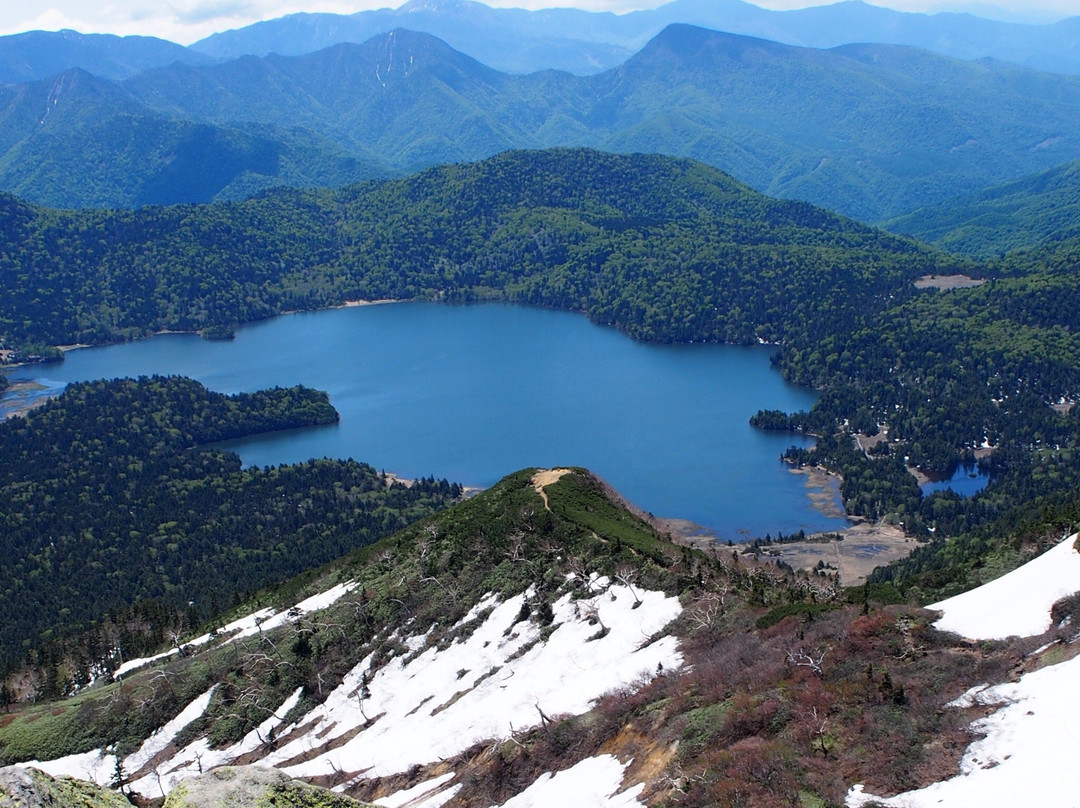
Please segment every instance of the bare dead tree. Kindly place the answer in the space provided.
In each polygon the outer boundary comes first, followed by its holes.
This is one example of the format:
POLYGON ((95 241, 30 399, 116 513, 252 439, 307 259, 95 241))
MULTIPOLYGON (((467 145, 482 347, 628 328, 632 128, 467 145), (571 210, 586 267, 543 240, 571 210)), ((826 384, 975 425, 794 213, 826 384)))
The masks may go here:
POLYGON ((507 537, 509 544, 509 548, 503 553, 514 563, 527 562, 528 560, 525 554, 525 535, 521 530, 516 530, 507 537))
POLYGON ((801 648, 797 651, 787 651, 786 658, 788 663, 797 667, 807 667, 817 675, 824 676, 823 665, 824 659, 827 654, 827 650, 816 649, 813 654, 808 654, 801 648))
POLYGON ((634 609, 641 605, 642 600, 632 585, 639 579, 639 570, 629 564, 620 564, 616 569, 614 574, 617 581, 624 584, 630 591, 634 599, 634 609))
POLYGON ((811 710, 811 724, 813 732, 816 738, 823 757, 828 758, 828 748, 826 744, 826 731, 828 719, 824 717, 820 717, 816 705, 811 710))

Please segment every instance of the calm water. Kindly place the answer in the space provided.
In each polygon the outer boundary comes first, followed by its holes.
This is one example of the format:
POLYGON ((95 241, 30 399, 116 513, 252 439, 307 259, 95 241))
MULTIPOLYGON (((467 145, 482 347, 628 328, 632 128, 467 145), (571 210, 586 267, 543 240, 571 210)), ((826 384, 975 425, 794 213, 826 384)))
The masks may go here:
POLYGON ((985 488, 989 481, 989 474, 980 470, 977 465, 964 466, 959 465, 950 478, 923 483, 920 487, 925 497, 939 491, 951 490, 963 497, 972 496, 985 488))
POLYGON ((769 364, 769 349, 710 345, 657 346, 640 344, 575 314, 497 305, 396 304, 288 315, 242 328, 233 342, 209 342, 192 335, 164 335, 133 343, 72 351, 63 364, 17 370, 10 378, 38 380, 51 393, 69 381, 148 374, 183 374, 225 393, 301 383, 327 392, 341 415, 341 424, 230 443, 247 464, 266 465, 318 457, 353 457, 404 477, 433 475, 476 486, 488 486, 507 473, 528 466, 580 465, 594 470, 633 502, 659 516, 689 518, 726 539, 843 527, 845 520, 824 516, 811 505, 801 476, 787 471, 777 457, 799 437, 750 429, 748 419, 759 407, 793 411, 812 406, 816 394, 787 384, 769 364))

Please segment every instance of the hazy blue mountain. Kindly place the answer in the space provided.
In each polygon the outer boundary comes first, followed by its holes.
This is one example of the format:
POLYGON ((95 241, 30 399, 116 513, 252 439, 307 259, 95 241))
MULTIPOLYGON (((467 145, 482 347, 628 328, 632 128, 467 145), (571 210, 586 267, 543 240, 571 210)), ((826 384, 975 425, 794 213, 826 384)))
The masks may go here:
POLYGON ((0 88, 0 186, 48 204, 69 207, 124 207, 245 197, 267 186, 335 184, 386 173, 372 161, 366 161, 354 150, 348 155, 331 141, 311 133, 264 126, 223 126, 208 122, 183 120, 149 109, 116 84, 76 69, 44 81, 0 88))
POLYGON ((33 31, 0 38, 0 83, 20 83, 43 79, 74 68, 80 68, 99 76, 112 79, 123 79, 149 68, 167 65, 174 62, 203 63, 210 61, 206 56, 177 44, 153 37, 82 34, 68 29, 57 32, 33 31))
POLYGON ((240 121, 303 126, 377 154, 403 171, 434 163, 480 158, 506 148, 583 145, 623 152, 654 152, 693 157, 721 168, 769 194, 809 201, 874 221, 1080 157, 1080 133, 1075 112, 1080 106, 1080 80, 996 62, 964 62, 900 46, 866 45, 827 50, 803 48, 673 24, 620 67, 588 78, 551 71, 521 76, 496 72, 425 34, 397 30, 359 45, 340 45, 303 57, 246 57, 225 64, 201 67, 176 66, 147 72, 124 85, 134 96, 172 115, 224 123, 240 121))
POLYGON ((246 55, 301 55, 343 43, 359 43, 401 27, 433 35, 491 67, 515 74, 555 68, 583 74, 596 72, 621 63, 649 39, 650 29, 636 24, 629 35, 620 32, 619 18, 609 13, 594 13, 573 9, 551 9, 534 12, 517 9, 497 9, 469 0, 414 0, 396 9, 385 8, 348 15, 300 13, 217 34, 192 45, 192 50, 220 60, 246 55))
POLYGON ((157 67, 117 85, 77 71, 47 82, 1 88, 0 110, 0 187, 51 205, 121 205, 231 198, 274 184, 332 184, 441 163, 480 159, 506 149, 583 145, 618 152, 655 152, 705 161, 772 195, 809 201, 872 222, 1080 158, 1080 78, 1033 71, 1003 62, 965 62, 901 46, 861 45, 822 51, 673 24, 620 67, 589 77, 555 71, 516 76, 491 69, 429 35, 397 29, 360 45, 343 44, 299 57, 245 57, 218 65, 157 67))
POLYGON ((520 9, 495 9, 470 0, 414 0, 398 8, 359 12, 351 15, 296 14, 213 35, 193 45, 192 50, 220 60, 245 55, 298 55, 345 42, 359 42, 400 27, 436 35, 455 48, 497 69, 519 73, 555 68, 582 74, 598 72, 620 64, 670 23, 683 23, 809 47, 826 48, 855 43, 907 44, 962 59, 997 58, 1052 72, 1080 73, 1080 16, 1045 25, 1020 24, 955 13, 927 14, 899 12, 854 0, 792 11, 770 11, 740 0, 677 0, 655 9, 619 15, 568 9, 547 9, 533 12, 520 9))
MULTIPOLYGON (((377 155, 403 170, 437 163, 482 158, 508 148, 552 145, 568 138, 546 133, 552 118, 581 116, 587 107, 582 81, 568 74, 551 72, 530 76, 513 76, 493 70, 428 35, 395 30, 360 45, 344 44, 298 57, 247 57, 211 67, 175 66, 146 73, 126 83, 126 89, 146 103, 174 115, 223 123, 239 121, 302 127, 377 155)), ((557 120, 553 127, 561 134, 568 127, 557 120)))
POLYGON ((1014 249, 1047 245, 1066 240, 1080 238, 1080 161, 1074 161, 1044 172, 947 201, 940 205, 924 208, 882 223, 894 232, 915 236, 954 252, 983 257, 998 255, 1014 249))

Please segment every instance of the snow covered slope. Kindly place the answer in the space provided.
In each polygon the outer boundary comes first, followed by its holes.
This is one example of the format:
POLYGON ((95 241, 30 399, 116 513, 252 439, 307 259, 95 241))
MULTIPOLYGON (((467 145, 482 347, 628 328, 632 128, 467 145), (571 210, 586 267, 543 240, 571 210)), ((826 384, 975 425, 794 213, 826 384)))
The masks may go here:
MULTIPOLYGON (((557 715, 585 713, 603 693, 676 668, 683 662, 674 637, 652 638, 681 613, 679 599, 593 577, 587 599, 566 594, 553 605, 555 630, 543 641, 538 624, 517 618, 530 592, 504 600, 493 594, 479 603, 454 629, 476 624, 469 635, 445 648, 429 646, 425 635, 401 637, 410 654, 373 669, 371 655, 361 661, 324 703, 288 726, 281 725, 301 694, 295 692, 266 722, 232 747, 215 751, 203 737, 163 759, 157 757, 186 726, 201 716, 213 692, 205 693, 122 763, 125 771, 138 775, 131 788, 144 795, 163 795, 184 778, 218 766, 244 761, 279 767, 292 777, 346 776, 345 786, 364 777, 393 775, 464 751, 481 740, 506 738, 557 715), (264 740, 272 734, 286 740, 268 749, 264 740)), ((116 772, 115 757, 102 751, 51 761, 26 763, 54 775, 67 774, 108 784, 116 772)), ((634 795, 622 793, 617 804, 631 804, 634 795)), ((616 777, 609 793, 618 791, 616 777)))
MULTIPOLYGON (((1023 675, 1018 682, 974 688, 948 706, 962 708, 975 704, 1004 705, 991 715, 972 724, 972 731, 984 737, 969 746, 961 762, 959 776, 886 799, 864 793, 862 785, 853 786, 845 802, 849 808, 860 808, 870 803, 905 808, 986 808, 990 806, 1037 805, 1041 808, 1075 808, 1080 790, 1080 769, 1074 761, 1080 726, 1080 656, 1023 675)), ((1073 547, 1077 538, 1074 534, 1046 553, 1018 569, 979 588, 929 607, 945 612, 936 626, 975 639, 1038 635, 1050 628, 1050 609, 1057 600, 1080 590, 1080 556, 1073 547)))
POLYGON ((1074 534, 1061 542, 1054 548, 1014 571, 973 590, 929 606, 933 610, 943 611, 943 615, 934 625, 941 630, 954 632, 972 639, 1003 639, 1010 636, 1037 636, 1050 628, 1050 608, 1057 601, 1080 590, 1080 554, 1073 548, 1078 537, 1074 534))

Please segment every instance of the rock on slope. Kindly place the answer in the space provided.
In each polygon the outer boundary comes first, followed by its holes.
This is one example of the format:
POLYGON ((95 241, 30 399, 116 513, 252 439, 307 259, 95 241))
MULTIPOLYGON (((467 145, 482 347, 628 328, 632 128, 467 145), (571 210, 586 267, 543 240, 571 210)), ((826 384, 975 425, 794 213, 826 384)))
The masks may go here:
POLYGON ((91 783, 66 777, 54 778, 38 770, 13 767, 0 768, 0 808, 130 808, 130 803, 118 793, 91 783))
POLYGON ((165 803, 165 808, 216 808, 220 806, 231 808, 265 808, 270 805, 276 808, 360 808, 370 805, 339 794, 292 779, 277 770, 253 766, 223 767, 206 774, 188 779, 171 793, 165 803))
MULTIPOLYGON (((164 808, 268 808, 364 808, 367 804, 290 778, 275 770, 251 766, 225 767, 187 780, 169 796, 164 808)), ((0 808, 130 808, 131 803, 118 792, 85 781, 64 777, 55 778, 37 769, 8 767, 0 770, 0 808)))

